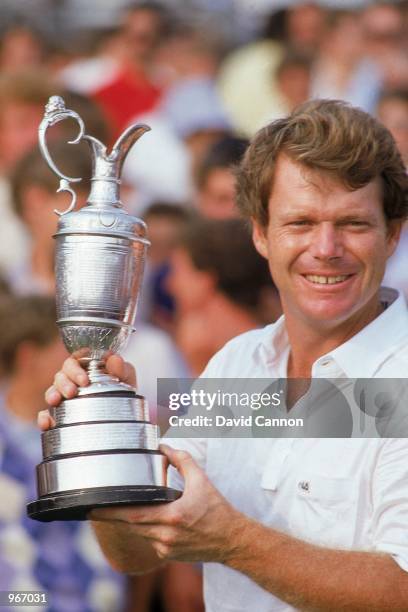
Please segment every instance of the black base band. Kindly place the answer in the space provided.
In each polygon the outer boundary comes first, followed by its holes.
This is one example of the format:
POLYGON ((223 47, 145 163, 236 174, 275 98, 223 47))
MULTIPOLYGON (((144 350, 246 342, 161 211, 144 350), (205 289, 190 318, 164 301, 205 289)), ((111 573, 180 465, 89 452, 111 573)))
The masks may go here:
POLYGON ((154 504, 174 501, 181 496, 181 491, 167 487, 151 486, 140 486, 136 487, 106 487, 89 490, 74 491, 46 496, 28 504, 27 509, 28 516, 32 519, 44 522, 48 522, 58 520, 62 521, 77 520, 87 520, 88 514, 92 509, 112 506, 154 504))

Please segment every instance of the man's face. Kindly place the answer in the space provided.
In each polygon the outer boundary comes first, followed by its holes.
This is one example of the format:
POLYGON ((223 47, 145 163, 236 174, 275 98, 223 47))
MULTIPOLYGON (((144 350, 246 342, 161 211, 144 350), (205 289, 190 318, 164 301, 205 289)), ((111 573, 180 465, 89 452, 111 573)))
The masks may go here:
POLYGON ((277 161, 273 187, 269 202, 269 222, 266 229, 254 223, 254 240, 258 251, 268 259, 272 277, 280 293, 283 309, 286 315, 299 319, 312 327, 334 327, 349 320, 364 318, 364 313, 372 310, 377 301, 377 294, 384 272, 386 261, 393 251, 398 239, 399 225, 387 226, 382 207, 380 182, 376 180, 357 190, 351 191, 329 177, 307 169, 281 155, 277 161))

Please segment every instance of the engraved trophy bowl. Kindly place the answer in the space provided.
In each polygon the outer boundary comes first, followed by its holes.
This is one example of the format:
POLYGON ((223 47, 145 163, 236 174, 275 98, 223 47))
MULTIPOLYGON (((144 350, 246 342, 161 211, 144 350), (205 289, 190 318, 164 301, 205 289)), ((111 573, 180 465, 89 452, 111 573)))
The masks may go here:
POLYGON ((43 461, 37 466, 38 499, 28 504, 27 511, 31 518, 41 521, 64 520, 85 520, 90 510, 97 507, 168 502, 177 499, 181 493, 166 486, 166 459, 158 449, 158 427, 150 422, 147 402, 135 389, 107 373, 104 365, 107 354, 117 353, 124 348, 133 329, 148 242, 145 222, 128 214, 122 207, 119 197, 120 176, 123 163, 130 148, 149 128, 144 125, 130 126, 118 139, 109 153, 99 140, 86 134, 82 119, 74 111, 66 109, 63 99, 54 95, 48 102, 39 130, 40 149, 49 166, 61 178, 58 192, 68 191, 73 199, 65 212, 54 211, 60 216, 56 236, 56 277, 57 321, 63 341, 68 351, 76 356, 88 373, 90 385, 79 388, 77 397, 62 402, 58 407, 49 409, 56 425, 42 434, 43 461), (86 141, 91 148, 93 165, 91 188, 86 207, 75 211, 76 196, 69 184, 82 179, 65 176, 55 165, 48 151, 46 140, 46 129, 67 118, 73 118, 79 124, 79 134, 70 144, 86 141))

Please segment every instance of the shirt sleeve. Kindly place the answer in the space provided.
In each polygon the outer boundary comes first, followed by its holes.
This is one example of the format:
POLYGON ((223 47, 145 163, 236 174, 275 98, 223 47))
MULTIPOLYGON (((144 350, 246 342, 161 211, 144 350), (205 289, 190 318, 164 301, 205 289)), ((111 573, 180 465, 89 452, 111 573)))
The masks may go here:
POLYGON ((390 438, 386 440, 381 450, 374 476, 373 485, 373 504, 374 508, 373 521, 373 538, 375 550, 390 554, 401 568, 408 572, 408 440, 403 438, 399 439, 390 438))

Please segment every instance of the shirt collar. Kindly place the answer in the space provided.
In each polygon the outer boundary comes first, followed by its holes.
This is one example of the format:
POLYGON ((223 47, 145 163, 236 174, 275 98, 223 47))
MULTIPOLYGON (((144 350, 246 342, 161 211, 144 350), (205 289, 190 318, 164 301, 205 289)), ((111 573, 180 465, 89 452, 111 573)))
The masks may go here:
POLYGON ((408 310, 403 296, 393 289, 382 288, 380 292, 380 300, 389 306, 368 325, 347 341, 332 351, 321 357, 315 362, 314 366, 320 362, 331 358, 350 379, 358 375, 361 378, 370 378, 374 376, 379 367, 394 351, 404 340, 408 343, 408 310))
POLYGON ((287 334, 284 315, 282 315, 279 319, 265 328, 265 334, 262 334, 262 338, 260 346, 261 356, 261 362, 265 363, 268 369, 272 367, 274 371, 279 372, 279 376, 286 377, 286 366, 290 350, 289 341, 287 334))
MULTIPOLYGON (((388 305, 386 309, 368 325, 347 341, 332 351, 320 357, 313 365, 312 372, 317 365, 330 359, 344 372, 345 377, 355 378, 357 371, 360 378, 369 378, 373 376, 378 368, 394 351, 395 347, 408 340, 408 314, 407 305, 402 294, 393 289, 383 287, 380 291, 380 300, 388 305)), ((262 345, 262 350, 268 366, 273 366, 280 371, 280 376, 286 376, 286 367, 290 348, 283 315, 274 324, 267 326, 262 345)))

